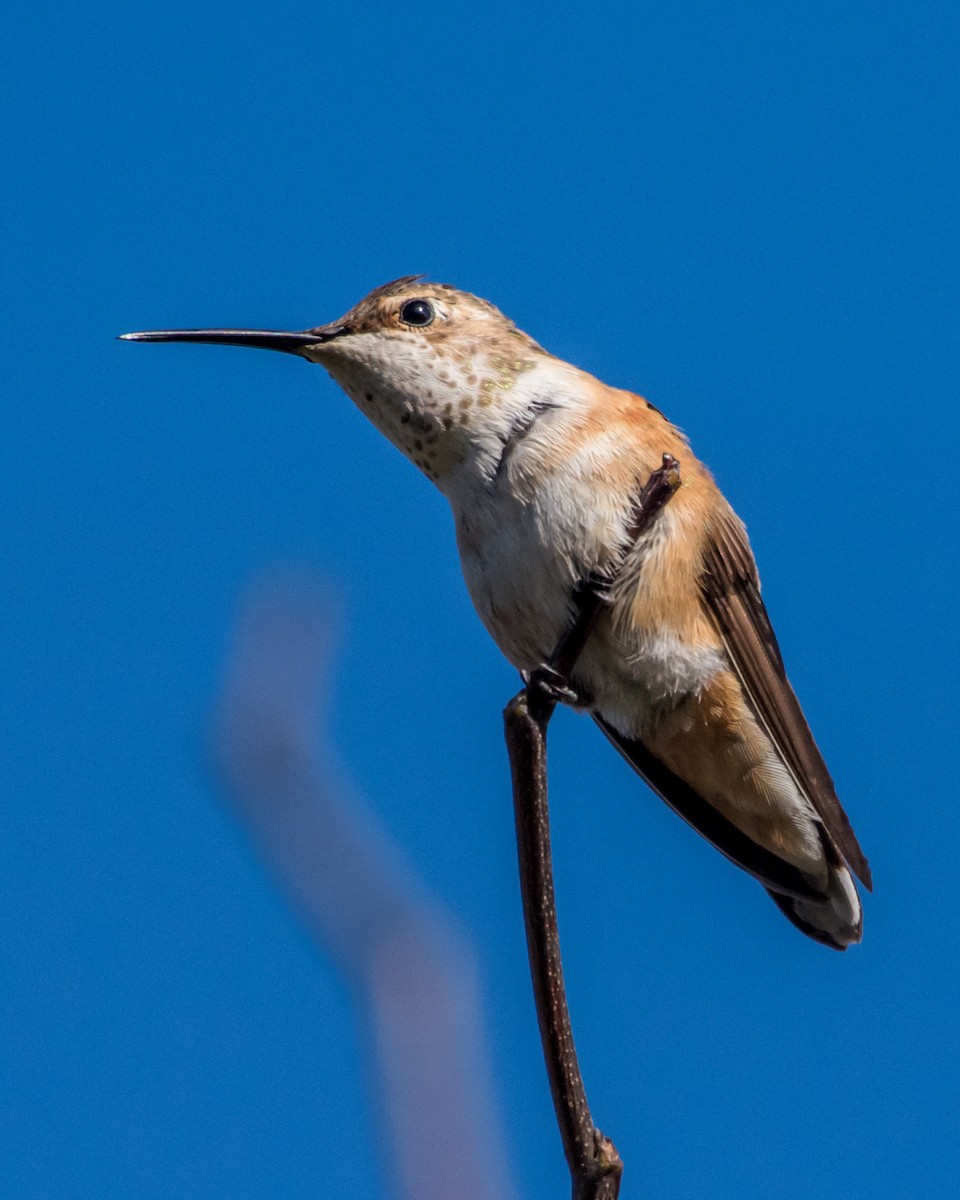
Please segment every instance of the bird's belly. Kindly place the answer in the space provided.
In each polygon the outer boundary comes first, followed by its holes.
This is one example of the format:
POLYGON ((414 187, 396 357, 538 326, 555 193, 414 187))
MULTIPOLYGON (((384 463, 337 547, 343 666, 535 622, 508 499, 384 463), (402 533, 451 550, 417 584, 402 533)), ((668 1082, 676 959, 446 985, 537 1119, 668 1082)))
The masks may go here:
MULTIPOLYGON (((543 538, 542 524, 532 530, 525 529, 524 513, 516 521, 498 521, 495 528, 457 522, 464 578, 479 616, 507 659, 520 670, 530 669, 546 661, 575 619, 574 591, 596 564, 574 560, 543 538)), ((639 737, 653 722, 702 689, 726 663, 717 647, 692 642, 661 621, 621 620, 613 610, 605 610, 600 617, 578 661, 571 682, 590 708, 626 736, 639 737)))
POLYGON ((617 731, 631 738, 642 738, 659 719, 693 697, 697 697, 725 666, 724 657, 714 647, 690 645, 668 630, 633 628, 628 636, 617 632, 613 622, 608 618, 601 622, 584 649, 574 673, 575 683, 591 699, 590 707, 617 731))
POLYGON ((462 527, 458 527, 463 573, 471 598, 482 621, 507 659, 520 670, 530 669, 546 660, 573 619, 573 595, 576 579, 571 568, 535 540, 517 536, 518 530, 502 527, 499 536, 477 538, 472 528, 465 537, 462 527))

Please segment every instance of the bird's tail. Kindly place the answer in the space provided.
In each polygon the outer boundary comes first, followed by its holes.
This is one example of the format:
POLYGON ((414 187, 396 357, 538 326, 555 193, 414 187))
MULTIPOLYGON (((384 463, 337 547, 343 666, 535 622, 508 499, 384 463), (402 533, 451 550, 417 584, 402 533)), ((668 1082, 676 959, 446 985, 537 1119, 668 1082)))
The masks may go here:
POLYGON ((842 861, 831 865, 825 900, 801 899, 768 889, 770 896, 781 911, 793 924, 808 936, 834 949, 844 950, 851 944, 860 942, 862 933, 862 912, 858 894, 849 871, 842 861))

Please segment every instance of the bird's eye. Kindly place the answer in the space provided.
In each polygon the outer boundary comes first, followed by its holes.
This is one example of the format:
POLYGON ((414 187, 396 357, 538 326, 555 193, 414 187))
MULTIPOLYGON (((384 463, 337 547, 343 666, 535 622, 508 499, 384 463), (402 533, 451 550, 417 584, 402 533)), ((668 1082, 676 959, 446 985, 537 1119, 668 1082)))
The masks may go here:
POLYGON ((415 299, 406 302, 402 307, 399 314, 401 321, 410 326, 427 326, 434 320, 434 311, 432 305, 424 299, 415 299))

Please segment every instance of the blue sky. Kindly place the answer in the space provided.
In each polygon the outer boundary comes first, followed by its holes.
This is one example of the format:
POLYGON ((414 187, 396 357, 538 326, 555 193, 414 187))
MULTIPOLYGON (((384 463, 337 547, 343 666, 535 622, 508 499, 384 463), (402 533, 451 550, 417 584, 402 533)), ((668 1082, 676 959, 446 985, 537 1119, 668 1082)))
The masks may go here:
MULTIPOLYGON (((416 271, 489 297, 548 348, 614 383, 641 391, 687 431, 748 525, 789 671, 875 871, 862 946, 837 956, 800 938, 761 894, 650 796, 585 719, 560 713, 550 745, 558 885, 574 1023, 596 1115, 628 1161, 623 1197, 896 1197, 941 1194, 958 1172, 956 817, 957 339, 956 9, 951 5, 571 5, 189 5, 23 8, 4 17, 6 140, 0 582, 3 629, 0 1108, 5 1197, 309 1197, 328 1194, 330 1160, 376 1139, 362 1039, 344 983, 289 913, 219 792, 205 747, 236 608, 252 581, 280 565, 306 566, 325 578, 340 627, 327 737, 368 805, 476 944, 490 1010, 493 1069, 518 1186, 527 1198, 566 1192, 527 984, 499 711, 516 681, 470 610, 443 500, 363 419, 321 371, 275 355, 197 347, 136 347, 112 340, 125 329, 204 325, 298 328, 335 318, 374 285, 416 271)), ((351 1176, 359 1200, 386 1194, 378 1153, 351 1176)))

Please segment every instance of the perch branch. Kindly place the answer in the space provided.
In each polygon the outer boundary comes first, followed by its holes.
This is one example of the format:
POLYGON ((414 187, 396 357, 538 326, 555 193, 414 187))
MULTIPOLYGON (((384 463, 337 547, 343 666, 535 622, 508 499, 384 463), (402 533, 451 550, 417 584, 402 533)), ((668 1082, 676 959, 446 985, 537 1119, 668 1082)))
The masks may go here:
MULTIPOLYGON (((504 713, 506 740, 511 764, 522 900, 533 989, 545 1060, 559 1129, 572 1181, 572 1200, 617 1200, 623 1164, 614 1144, 596 1127, 591 1114, 577 1058, 564 986, 551 858, 547 786, 546 729, 559 698, 551 679, 565 686, 606 601, 602 579, 590 579, 575 594, 575 618, 541 672, 533 672, 524 689, 510 701, 504 713)), ((652 474, 638 498, 628 531, 625 554, 648 529, 680 484, 679 463, 665 453, 662 467, 652 474)))

